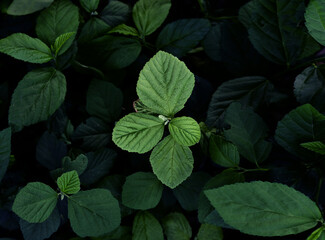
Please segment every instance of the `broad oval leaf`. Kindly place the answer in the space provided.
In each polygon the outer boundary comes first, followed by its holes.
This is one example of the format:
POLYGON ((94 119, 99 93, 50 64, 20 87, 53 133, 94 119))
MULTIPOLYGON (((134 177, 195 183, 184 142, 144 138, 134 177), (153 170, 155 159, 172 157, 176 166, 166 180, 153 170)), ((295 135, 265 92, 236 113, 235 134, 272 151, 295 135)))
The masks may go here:
POLYGON ((78 236, 82 237, 93 236, 93 237, 102 235, 111 231, 117 228, 120 224, 121 219, 119 203, 112 195, 109 190, 101 189, 94 189, 86 191, 81 191, 76 194, 69 197, 68 202, 68 216, 70 220, 71 226, 73 230, 78 236))
POLYGON ((171 0, 140 0, 134 5, 132 14, 134 22, 142 37, 149 35, 155 31, 164 21, 167 17, 169 10, 171 6, 171 0))
POLYGON ((163 185, 161 183, 153 173, 137 172, 127 177, 125 182, 123 186, 122 195, 122 204, 130 208, 136 209, 145 210, 153 208, 157 206, 161 198, 163 189, 163 185))
POLYGON ((170 117, 172 116, 182 109, 187 100, 190 96, 193 90, 195 81, 194 76, 182 61, 179 60, 170 54, 162 51, 160 51, 146 63, 140 73, 136 88, 138 96, 143 103, 145 105, 155 112, 170 117))
POLYGON ((98 7, 100 0, 80 0, 80 3, 83 8, 88 12, 91 13, 96 11, 98 7))
POLYGON ((144 212, 138 212, 134 219, 132 229, 132 240, 144 240, 142 239, 151 240, 162 240, 164 239, 163 232, 162 228, 158 220, 150 213, 146 211, 142 211, 144 212))
POLYGON ((283 184, 257 181, 248 183, 237 183, 210 190, 206 190, 205 194, 215 208, 225 221, 228 224, 244 233, 259 236, 282 236, 292 234, 296 234, 312 228, 322 219, 321 213, 316 204, 305 195, 283 184))
POLYGON ((323 46, 325 45, 325 13, 324 15, 325 9, 325 5, 324 1, 312 0, 310 0, 308 5, 306 9, 305 16, 306 23, 305 24, 308 30, 310 35, 323 46))
POLYGON ((40 182, 31 182, 33 183, 28 183, 25 187, 20 190, 15 199, 12 208, 13 212, 17 214, 21 218, 30 223, 39 223, 43 222, 51 215, 53 211, 56 206, 58 194, 49 186, 40 182))
POLYGON ((101 19, 111 27, 114 27, 120 24, 124 23, 128 20, 130 13, 130 7, 126 4, 121 1, 109 1, 108 5, 105 7, 101 13, 101 19))
POLYGON ((186 146, 179 145, 170 135, 166 137, 155 147, 150 156, 150 162, 154 173, 162 183, 166 185, 171 188, 175 188, 191 175, 193 168, 194 161, 191 150, 186 146))
POLYGON ((180 144, 184 146, 191 146, 199 142, 200 141, 201 133, 200 127, 196 121, 192 118, 188 117, 179 117, 171 120, 168 125, 171 136, 180 144))
POLYGON ((167 24, 160 33, 157 39, 156 44, 157 47, 178 57, 182 57, 189 51, 193 48, 197 46, 199 42, 203 39, 208 32, 210 28, 210 24, 209 20, 205 19, 183 19, 167 24))
POLYGON ((40 10, 49 6, 54 0, 29 0, 14 0, 11 4, 7 10, 7 14, 12 15, 16 15, 18 16, 30 14, 40 10))
POLYGON ((178 212, 174 212, 169 214, 163 219, 164 220, 162 224, 166 235, 168 240, 190 240, 192 235, 192 230, 190 225, 188 221, 184 215, 178 212))
POLYGON ((0 184, 7 170, 7 168, 9 164, 11 149, 11 128, 6 128, 0 132, 0 184))
POLYGON ((124 150, 131 152, 144 153, 149 151, 159 142, 163 135, 164 129, 164 121, 158 117, 140 113, 132 113, 127 115, 118 121, 115 126, 113 130, 112 141, 118 146, 124 150))
POLYGON ((9 110, 9 123, 14 126, 15 130, 20 130, 25 126, 37 123, 48 119, 60 106, 64 100, 66 92, 66 81, 65 77, 61 72, 56 70, 53 68, 42 68, 40 69, 34 70, 26 74, 24 78, 20 81, 12 96, 11 104, 9 110))
POLYGON ((79 192, 80 190, 80 182, 77 171, 73 170, 62 174, 57 180, 57 184, 59 188, 61 191, 62 192, 66 194, 75 194, 79 192))
POLYGON ((28 62, 33 63, 44 63, 48 62, 53 59, 50 48, 44 43, 40 40, 36 38, 33 38, 25 34, 21 33, 15 33, 0 40, 0 52, 4 53, 14 58, 28 62))

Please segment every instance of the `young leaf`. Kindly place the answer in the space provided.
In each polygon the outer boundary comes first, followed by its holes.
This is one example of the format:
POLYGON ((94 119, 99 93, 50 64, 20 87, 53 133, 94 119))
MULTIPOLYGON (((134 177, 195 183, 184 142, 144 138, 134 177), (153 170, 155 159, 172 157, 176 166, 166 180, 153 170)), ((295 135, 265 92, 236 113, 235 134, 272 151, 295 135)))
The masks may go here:
POLYGON ((206 190, 205 194, 215 208, 225 221, 228 224, 244 233, 259 236, 282 236, 292 234, 296 234, 312 228, 322 219, 321 213, 316 204, 306 196, 292 188, 282 184, 257 181, 248 183, 237 183, 210 190, 206 190))
POLYGON ((78 174, 79 176, 84 172, 87 167, 88 162, 88 158, 85 155, 81 154, 76 158, 73 162, 69 156, 64 157, 62 160, 62 167, 54 170, 50 172, 51 175, 53 179, 57 179, 59 177, 63 174, 67 172, 75 170, 78 174))
POLYGON ((87 12, 91 13, 96 11, 98 7, 99 3, 100 0, 79 0, 81 5, 87 12))
MULTIPOLYGON (((36 30, 38 37, 48 45, 52 45, 59 36, 66 33, 73 32, 77 32, 79 23, 79 13, 78 9, 71 1, 67 0, 55 0, 47 9, 43 10, 37 19, 36 30)), ((70 38, 66 44, 70 46, 74 38, 70 38)))
POLYGON ((156 55, 147 62, 140 73, 136 88, 138 96, 143 103, 145 105, 155 112, 166 116, 171 117, 183 108, 187 100, 190 96, 193 90, 195 81, 193 73, 191 73, 185 64, 172 55, 162 51, 159 51, 156 55))
POLYGON ((128 26, 124 24, 121 24, 117 26, 110 30, 108 33, 117 33, 127 36, 132 36, 139 37, 139 33, 138 32, 135 28, 128 26))
POLYGON ((120 210, 118 202, 112 195, 108 190, 102 189, 94 189, 86 191, 81 191, 76 194, 69 197, 68 200, 68 216, 70 220, 71 226, 74 232, 80 237, 93 236, 93 237, 102 235, 111 231, 117 228, 120 224, 121 219, 120 210))
POLYGON ((130 11, 130 7, 126 4, 120 1, 116 0, 112 1, 109 1, 108 5, 105 7, 101 13, 101 19, 111 27, 114 27, 120 24, 124 23, 128 20, 130 11))
POLYGON ((236 146, 235 145, 231 143, 226 141, 222 136, 215 135, 211 135, 209 142, 209 150, 212 161, 221 166, 226 167, 235 167, 239 165, 240 158, 239 153, 236 146))
POLYGON ((77 171, 73 170, 74 171, 67 172, 62 174, 57 180, 57 184, 61 192, 65 193, 66 194, 75 194, 79 192, 80 190, 80 182, 77 171))
POLYGON ((123 100, 123 95, 120 89, 119 89, 109 82, 97 80, 92 80, 88 88, 86 109, 89 114, 100 118, 106 122, 112 122, 117 119, 120 114, 122 106, 123 100))
POLYGON ((157 39, 156 44, 157 48, 161 49, 174 55, 178 57, 182 57, 189 51, 193 48, 197 46, 200 41, 205 37, 210 28, 210 22, 206 19, 183 19, 167 24, 160 33, 157 39))
POLYGON ((324 226, 321 227, 317 229, 313 232, 312 233, 307 239, 308 240, 321 240, 320 236, 321 236, 324 231, 324 226))
POLYGON ((325 5, 323 1, 311 0, 308 5, 306 9, 305 16, 306 23, 305 23, 310 35, 317 41, 322 45, 325 45, 325 26, 324 28, 325 22, 325 15, 324 13, 325 9, 325 5))
POLYGON ((138 212, 134 219, 133 223, 132 232, 132 240, 144 240, 142 239, 151 240, 162 240, 164 239, 163 232, 162 228, 158 220, 150 213, 146 211, 142 211, 144 212, 138 212))
POLYGON ((167 215, 163 220, 163 228, 168 240, 190 240, 192 235, 192 229, 184 215, 180 213, 176 212, 167 215))
POLYGON ((118 146, 124 150, 131 152, 144 153, 150 151, 161 139, 163 135, 164 129, 164 122, 161 118, 154 116, 144 114, 140 113, 131 113, 119 120, 116 124, 113 130, 112 141, 118 146))
POLYGON ((6 128, 0 132, 0 184, 7 170, 7 168, 9 164, 11 149, 11 128, 6 128))
POLYGON ((155 147, 150 156, 150 162, 154 173, 162 183, 166 185, 171 188, 174 188, 180 184, 191 175, 193 169, 193 165, 194 161, 191 150, 187 146, 183 146, 179 144, 170 135, 166 137, 155 147))
POLYGON ((14 58, 28 62, 33 63, 44 63, 48 62, 53 59, 50 48, 44 43, 40 40, 36 38, 33 38, 25 34, 21 33, 15 33, 0 40, 0 52, 4 53, 14 58))
POLYGON ((31 182, 33 183, 28 183, 25 187, 20 190, 15 199, 12 208, 13 212, 26 221, 30 223, 40 223, 45 221, 51 215, 53 211, 56 206, 58 194, 49 186, 40 182, 31 182))
POLYGON ((71 41, 67 41, 71 38, 74 37, 76 33, 74 32, 70 32, 62 34, 55 39, 54 45, 53 49, 54 49, 55 56, 61 55, 68 50, 72 43, 71 41))
POLYGON ((153 173, 137 172, 127 177, 125 182, 123 186, 122 197, 122 204, 130 208, 136 209, 145 210, 153 208, 157 206, 161 198, 163 189, 163 185, 161 183, 153 173))
POLYGON ((9 110, 9 123, 14 126, 16 130, 20 130, 25 126, 37 123, 48 119, 60 106, 64 100, 66 92, 66 80, 63 74, 53 68, 42 68, 40 69, 34 70, 26 74, 24 78, 20 81, 12 96, 12 101, 9 110))
POLYGON ((133 9, 132 14, 134 22, 142 37, 149 35, 155 31, 164 21, 167 17, 169 10, 171 6, 171 0, 140 0, 134 5, 133 9))
POLYGON ((241 104, 237 102, 234 103, 232 103, 226 111, 225 118, 225 122, 231 126, 231 128, 224 131, 226 138, 237 146, 237 148, 240 154, 250 161, 257 164, 262 162, 267 159, 270 153, 272 147, 271 143, 264 140, 267 135, 268 128, 261 117, 253 112, 252 108, 242 109, 241 104))
POLYGON ((223 239, 223 235, 222 228, 209 224, 202 224, 200 227, 197 237, 197 240, 208 240, 206 239, 213 240, 221 240, 223 239))
POLYGON ((200 140, 201 134, 200 127, 197 122, 193 119, 189 117, 179 117, 171 120, 168 126, 171 135, 175 140, 175 141, 184 146, 191 146, 199 142, 200 140))
POLYGON ((35 1, 23 0, 14 0, 8 8, 7 10, 7 14, 12 15, 18 16, 30 14, 40 10, 49 6, 54 0, 39 0, 35 1))
POLYGON ((325 144, 323 142, 319 141, 313 141, 315 142, 311 142, 301 143, 300 145, 305 148, 317 153, 322 154, 320 155, 325 155, 325 144))

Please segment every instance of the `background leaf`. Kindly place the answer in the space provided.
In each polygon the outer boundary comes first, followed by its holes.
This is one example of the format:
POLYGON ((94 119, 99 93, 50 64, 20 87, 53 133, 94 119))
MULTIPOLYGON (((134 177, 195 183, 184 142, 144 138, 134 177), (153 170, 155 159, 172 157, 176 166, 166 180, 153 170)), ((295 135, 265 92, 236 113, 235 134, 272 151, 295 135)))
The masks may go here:
POLYGON ((91 13, 97 10, 99 2, 101 1, 99 0, 80 0, 80 3, 83 8, 88 12, 91 13))
POLYGON ((117 33, 128 36, 132 36, 139 37, 139 35, 138 31, 134 28, 124 24, 121 24, 117 26, 110 30, 108 33, 117 33))
POLYGON ((54 0, 40 0, 36 1, 24 0, 14 0, 10 5, 7 10, 7 14, 12 15, 16 15, 20 16, 21 15, 25 15, 33 13, 49 6, 54 0))
POLYGON ((130 13, 130 7, 126 4, 120 1, 116 0, 111 0, 101 13, 101 19, 111 27, 114 27, 127 21, 130 13))
POLYGON ((308 5, 306 9, 305 16, 306 23, 305 23, 310 35, 317 41, 321 44, 325 46, 325 30, 324 26, 325 22, 325 13, 324 15, 325 6, 324 2, 315 0, 311 0, 308 5))
POLYGON ((168 240, 190 240, 190 239, 192 235, 192 230, 185 216, 182 214, 178 212, 174 212, 167 215, 163 220, 163 227, 168 240))
POLYGON ((6 128, 0 132, 0 184, 7 170, 7 168, 9 164, 11 149, 11 128, 6 128))
POLYGON ((197 240, 202 240, 206 239, 213 240, 222 240, 223 238, 223 233, 221 228, 210 224, 202 224, 199 229, 198 235, 197 236, 197 240))
POLYGON ((138 212, 134 219, 133 223, 132 232, 132 240, 140 240, 144 239, 151 240, 162 240, 164 239, 163 232, 162 228, 158 220, 150 213, 146 211, 140 211, 142 212, 138 212))
POLYGON ((325 155, 325 144, 319 141, 315 141, 313 142, 301 143, 300 145, 314 152, 318 153, 322 155, 325 155))

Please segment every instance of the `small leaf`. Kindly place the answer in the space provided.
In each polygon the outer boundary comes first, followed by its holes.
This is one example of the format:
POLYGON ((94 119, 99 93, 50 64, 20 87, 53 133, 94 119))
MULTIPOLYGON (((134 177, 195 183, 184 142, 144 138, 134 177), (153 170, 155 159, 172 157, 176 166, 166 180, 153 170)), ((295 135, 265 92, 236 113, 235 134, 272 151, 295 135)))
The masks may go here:
POLYGON ((306 239, 309 240, 321 240, 320 237, 324 231, 324 226, 323 226, 319 228, 312 232, 312 234, 306 239))
POLYGON ((209 224, 202 224, 200 227, 197 237, 197 240, 208 240, 206 239, 213 240, 223 240, 223 235, 222 228, 209 224))
POLYGON ((134 219, 133 223, 132 232, 132 240, 144 240, 142 239, 151 240, 162 240, 164 239, 163 235, 163 231, 161 226, 157 219, 150 213, 146 211, 142 211, 144 212, 138 212, 134 219))
POLYGON ((110 30, 108 33, 117 33, 127 36, 132 36, 139 37, 139 35, 138 31, 134 28, 124 24, 121 24, 117 26, 110 30))
POLYGON ((118 202, 112 195, 108 190, 102 189, 93 189, 86 191, 81 191, 76 194, 69 197, 68 200, 68 216, 70 220, 71 226, 73 230, 78 236, 83 237, 90 236, 94 237, 102 235, 112 231, 117 228, 120 224, 121 219, 120 210, 118 202))
POLYGON ((172 137, 180 144, 186 146, 191 146, 199 142, 200 140, 201 134, 200 127, 197 122, 193 119, 189 117, 179 117, 171 120, 168 126, 172 137))
POLYGON ((88 163, 88 159, 86 155, 82 154, 79 155, 75 158, 77 159, 72 160, 68 157, 63 158, 62 160, 62 164, 63 170, 64 168, 66 172, 69 171, 76 170, 79 176, 86 170, 88 163))
POLYGON ((130 11, 130 7, 126 4, 120 1, 116 0, 112 1, 109 1, 108 5, 105 7, 101 13, 101 19, 111 27, 114 27, 120 24, 124 23, 128 20, 130 11))
POLYGON ((315 142, 311 142, 301 143, 300 145, 305 148, 317 153, 322 154, 320 155, 325 155, 325 144, 323 142, 319 141, 313 141, 315 142))
POLYGON ((324 28, 325 22, 325 15, 324 13, 325 9, 325 5, 323 1, 311 0, 308 5, 306 9, 305 16, 306 23, 305 24, 308 30, 310 35, 323 46, 325 45, 325 26, 324 28))
POLYGON ((58 195, 52 188, 47 185, 40 182, 31 182, 33 183, 28 183, 25 187, 20 190, 15 199, 12 208, 13 212, 17 214, 21 218, 30 223, 40 223, 45 221, 52 213, 56 205, 58 195))
POLYGON ((164 121, 157 117, 140 113, 131 113, 119 120, 116 124, 113 131, 112 139, 116 145, 125 150, 131 152, 144 153, 150 151, 161 139, 163 135, 164 129, 164 121))
POLYGON ((28 62, 33 63, 44 63, 48 62, 53 59, 50 48, 44 43, 40 40, 36 38, 29 37, 28 35, 21 33, 15 33, 0 40, 0 52, 4 53, 14 58, 28 62))
POLYGON ((14 0, 8 8, 7 10, 7 14, 11 15, 15 15, 18 16, 30 14, 40 10, 49 6, 54 0, 39 0, 35 1, 23 0, 14 0))
POLYGON ((101 36, 108 32, 110 28, 111 27, 102 20, 98 18, 94 17, 92 18, 91 18, 85 23, 81 29, 81 31, 78 40, 78 44, 83 47, 88 45, 92 40, 101 36))
POLYGON ((9 164, 11 149, 11 128, 6 128, 0 132, 0 184, 7 170, 7 168, 9 164))
POLYGON ((71 41, 67 42, 70 38, 74 37, 76 33, 74 32, 70 32, 62 34, 55 39, 54 47, 55 56, 61 55, 70 47, 72 43, 71 41))
POLYGON ((75 194, 79 192, 80 190, 80 182, 77 171, 73 170, 74 171, 67 172, 62 174, 57 180, 57 184, 59 188, 61 191, 62 192, 66 194, 75 194))
POLYGON ((96 11, 98 7, 100 0, 79 0, 81 5, 87 12, 91 13, 96 11))
POLYGON ((180 213, 176 212, 167 215, 163 220, 163 227, 168 240, 190 240, 192 235, 192 229, 184 215, 180 213))
POLYGON ((184 108, 184 105, 191 94, 193 90, 195 81, 193 73, 191 73, 185 64, 172 55, 162 51, 159 52, 147 62, 142 70, 141 70, 137 84, 137 93, 142 103, 154 111, 165 116, 171 117, 179 111, 184 108))
POLYGON ((161 183, 153 173, 137 172, 127 177, 125 182, 123 186, 122 197, 122 203, 126 206, 130 208, 136 209, 145 210, 153 208, 157 206, 161 198, 163 189, 163 185, 161 183))
POLYGON ((141 36, 145 36, 149 35, 155 31, 164 21, 167 17, 169 10, 171 6, 171 0, 140 0, 134 5, 132 14, 134 22, 141 35, 141 36))
POLYGON ((194 161, 191 150, 186 146, 179 145, 170 135, 166 137, 155 147, 150 156, 150 162, 154 173, 162 183, 166 185, 171 188, 175 188, 191 175, 193 169, 193 165, 194 161))
POLYGON ((321 213, 316 204, 306 196, 292 188, 282 184, 257 181, 246 183, 237 183, 210 190, 206 190, 205 194, 226 223, 244 233, 259 236, 282 236, 292 234, 297 234, 312 228, 322 219, 321 213))

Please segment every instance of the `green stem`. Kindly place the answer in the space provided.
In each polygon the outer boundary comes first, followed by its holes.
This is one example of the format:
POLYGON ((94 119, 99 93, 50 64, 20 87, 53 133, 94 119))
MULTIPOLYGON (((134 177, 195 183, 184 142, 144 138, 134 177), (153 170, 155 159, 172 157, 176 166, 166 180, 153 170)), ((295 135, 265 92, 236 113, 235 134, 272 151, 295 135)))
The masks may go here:
POLYGON ((253 172, 264 171, 268 171, 271 169, 261 168, 251 169, 247 169, 240 167, 238 167, 238 170, 243 171, 240 173, 253 172))
POLYGON ((320 208, 319 203, 319 197, 323 181, 323 177, 320 177, 317 185, 317 190, 315 196, 315 201, 318 207, 320 208))
POLYGON ((105 79, 105 74, 104 76, 103 72, 96 68, 84 65, 79 62, 75 60, 73 63, 73 65, 77 65, 76 66, 90 70, 96 73, 101 79, 105 79))
POLYGON ((223 16, 219 17, 207 16, 208 19, 216 21, 224 20, 231 19, 236 19, 239 17, 237 16, 223 16))

